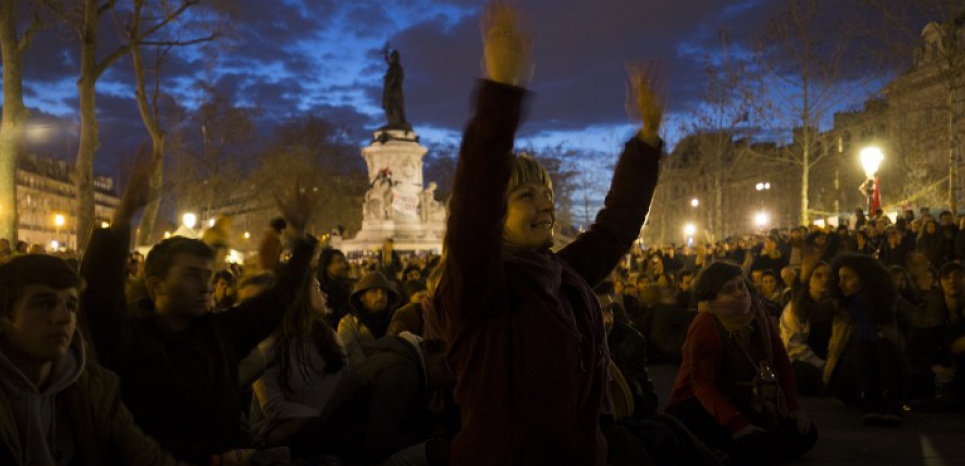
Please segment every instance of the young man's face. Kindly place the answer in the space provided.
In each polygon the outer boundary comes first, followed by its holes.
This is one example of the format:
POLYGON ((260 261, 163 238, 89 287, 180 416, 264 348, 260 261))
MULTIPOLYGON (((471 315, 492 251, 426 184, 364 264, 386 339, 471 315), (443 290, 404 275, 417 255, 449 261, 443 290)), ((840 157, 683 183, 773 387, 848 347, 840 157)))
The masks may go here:
POLYGON ((389 297, 389 292, 381 288, 372 288, 363 292, 359 299, 363 307, 369 312, 381 312, 387 309, 389 297))
POLYGON ((42 364, 56 361, 66 354, 71 344, 76 328, 76 314, 79 302, 79 294, 76 288, 57 290, 43 284, 33 284, 25 286, 20 297, 14 304, 7 316, 0 318, 0 327, 3 331, 0 335, 0 346, 9 357, 35 364, 42 364))
POLYGON ((203 315, 213 303, 213 290, 212 286, 213 260, 190 254, 183 253, 176 255, 172 265, 163 279, 155 277, 148 277, 154 284, 154 298, 155 304, 159 311, 165 312, 184 317, 195 317, 203 315))
POLYGON ((541 183, 527 182, 520 185, 509 194, 507 212, 503 228, 503 239, 508 243, 514 246, 532 249, 549 249, 554 243, 553 227, 555 226, 556 216, 552 190, 541 183))

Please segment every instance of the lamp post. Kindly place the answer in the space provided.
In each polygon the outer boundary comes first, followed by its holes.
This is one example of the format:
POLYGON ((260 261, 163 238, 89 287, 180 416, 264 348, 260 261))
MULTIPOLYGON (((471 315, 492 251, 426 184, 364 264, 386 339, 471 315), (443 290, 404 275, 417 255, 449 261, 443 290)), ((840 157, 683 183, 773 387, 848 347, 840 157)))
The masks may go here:
POLYGON ((193 213, 189 212, 182 215, 182 224, 189 229, 193 229, 197 223, 197 215, 193 213))
POLYGON ((760 211, 755 214, 754 220, 755 224, 759 229, 764 230, 768 224, 769 220, 769 216, 765 211, 760 211))
POLYGON ((686 239, 687 245, 689 246, 693 244, 693 237, 696 233, 696 227, 693 223, 689 223, 684 226, 684 232, 686 239))
POLYGON ((884 158, 883 153, 880 148, 873 146, 869 146, 860 151, 859 157, 866 176, 866 181, 862 183, 860 190, 868 197, 869 216, 873 216, 876 210, 880 208, 881 204, 880 199, 880 190, 878 178, 878 172, 880 165, 884 158))
MULTIPOLYGON (((66 221, 64 214, 54 214, 54 223, 56 227, 56 238, 59 242, 61 232, 61 228, 65 225, 66 221)), ((55 248, 58 246, 54 246, 55 248)))

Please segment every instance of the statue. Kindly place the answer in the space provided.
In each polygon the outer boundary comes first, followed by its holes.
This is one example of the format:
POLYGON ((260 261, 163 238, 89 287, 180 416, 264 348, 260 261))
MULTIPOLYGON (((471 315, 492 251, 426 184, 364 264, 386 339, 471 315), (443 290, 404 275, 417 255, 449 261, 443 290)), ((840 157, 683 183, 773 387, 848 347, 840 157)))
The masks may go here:
POLYGON ((436 222, 444 221, 445 215, 445 208, 440 201, 435 200, 435 191, 438 185, 434 182, 430 182, 425 190, 420 193, 420 206, 419 210, 421 221, 426 225, 436 222))
POLYGON ((382 107, 385 111, 387 123, 382 129, 399 129, 407 131, 411 131, 411 126, 406 120, 404 108, 404 98, 402 85, 404 77, 404 72, 400 62, 399 52, 393 49, 390 54, 386 48, 383 52, 384 59, 389 66, 384 76, 384 84, 382 102, 382 107))

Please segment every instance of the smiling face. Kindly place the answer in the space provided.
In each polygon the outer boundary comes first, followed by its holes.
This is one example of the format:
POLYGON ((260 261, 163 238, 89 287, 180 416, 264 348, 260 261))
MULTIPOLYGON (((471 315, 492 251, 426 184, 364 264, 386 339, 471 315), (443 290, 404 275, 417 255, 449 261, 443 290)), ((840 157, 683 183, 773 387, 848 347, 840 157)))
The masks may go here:
POLYGON ((9 358, 32 364, 46 364, 57 360, 67 353, 75 333, 76 325, 76 314, 79 302, 78 291, 75 287, 58 290, 42 284, 31 284, 24 287, 21 297, 15 302, 8 314, 0 319, 0 327, 3 331, 0 335, 0 347, 9 358))
POLYGON ((548 249, 553 245, 554 241, 553 227, 555 226, 556 216, 552 190, 544 184, 533 182, 526 182, 521 184, 509 193, 507 213, 503 228, 503 239, 509 244, 514 246, 532 249, 548 249))

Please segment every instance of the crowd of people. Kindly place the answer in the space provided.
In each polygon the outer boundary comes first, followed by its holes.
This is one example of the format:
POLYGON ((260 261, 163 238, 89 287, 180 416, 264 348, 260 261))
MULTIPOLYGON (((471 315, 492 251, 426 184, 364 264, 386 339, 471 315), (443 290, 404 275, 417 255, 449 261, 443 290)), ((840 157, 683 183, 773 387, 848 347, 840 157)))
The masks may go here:
POLYGON ((637 241, 658 181, 663 104, 646 73, 631 72, 632 105, 641 125, 620 156, 604 206, 591 227, 569 244, 555 250, 556 215, 550 174, 532 157, 513 154, 514 137, 530 98, 526 86, 532 73, 529 39, 513 8, 496 0, 482 18, 485 77, 477 86, 474 113, 464 134, 450 200, 443 256, 399 253, 389 238, 377 253, 357 259, 323 245, 304 231, 313 209, 310 195, 296 186, 279 200, 280 217, 272 222, 250 270, 227 265, 217 231, 198 240, 174 236, 154 245, 146 256, 131 252, 131 222, 149 201, 148 164, 136 168, 110 226, 95 230, 81 260, 0 246, 0 464, 261 465, 678 465, 771 464, 806 454, 818 440, 818 428, 801 408, 799 396, 834 396, 858 406, 867 424, 901 424, 904 410, 959 410, 965 397, 965 345, 965 218, 957 228, 950 212, 907 211, 893 223, 879 211, 867 219, 858 211, 850 227, 803 226, 694 246, 646 246, 637 241), (664 411, 647 369, 654 362, 680 365, 664 411))

